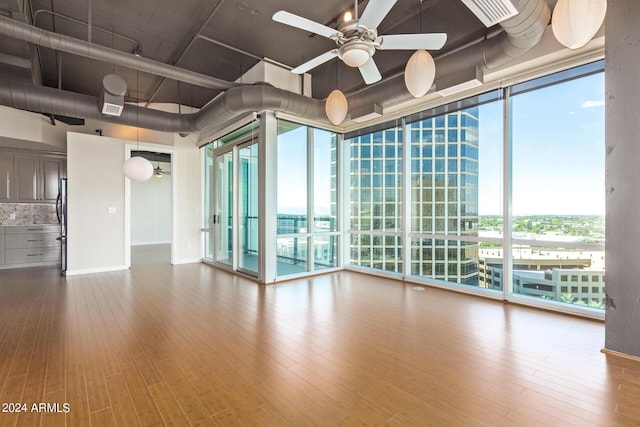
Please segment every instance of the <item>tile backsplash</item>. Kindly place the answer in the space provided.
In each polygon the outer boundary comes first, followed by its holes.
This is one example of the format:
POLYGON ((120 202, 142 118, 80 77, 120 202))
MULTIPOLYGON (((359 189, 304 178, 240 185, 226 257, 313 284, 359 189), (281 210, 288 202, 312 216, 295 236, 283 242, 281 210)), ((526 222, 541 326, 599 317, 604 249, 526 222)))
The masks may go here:
POLYGON ((0 226, 25 225, 48 224, 58 224, 55 204, 33 203, 0 203, 0 226))

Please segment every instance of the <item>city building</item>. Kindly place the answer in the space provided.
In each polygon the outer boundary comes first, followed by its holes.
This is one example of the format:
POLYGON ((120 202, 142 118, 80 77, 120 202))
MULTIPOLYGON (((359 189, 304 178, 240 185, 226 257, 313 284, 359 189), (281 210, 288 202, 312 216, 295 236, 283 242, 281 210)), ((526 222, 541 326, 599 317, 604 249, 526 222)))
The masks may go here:
MULTIPOLYGON (((418 121, 410 124, 410 211, 412 232, 440 235, 449 234, 456 236, 478 236, 478 108, 471 108, 418 121)), ((350 262, 356 265, 399 272, 403 271, 402 244, 398 239, 376 235, 376 231, 396 231, 402 228, 403 200, 402 132, 398 127, 348 139, 351 154, 350 161, 350 217, 351 229, 368 232, 352 238, 350 262)), ((412 245, 410 274, 470 285, 477 285, 477 245, 461 241, 424 239, 421 243, 412 245)))

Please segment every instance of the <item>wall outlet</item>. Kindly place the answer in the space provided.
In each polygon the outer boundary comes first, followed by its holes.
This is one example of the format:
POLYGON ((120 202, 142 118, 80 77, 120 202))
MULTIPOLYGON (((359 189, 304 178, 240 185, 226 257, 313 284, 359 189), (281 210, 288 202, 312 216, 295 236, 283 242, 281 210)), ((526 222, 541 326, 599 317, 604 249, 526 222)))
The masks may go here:
POLYGON ((108 207, 108 214, 116 214, 116 211, 117 213, 116 207, 108 207))
POLYGON ((16 215, 15 213, 11 213, 9 216, 10 221, 11 220, 15 220, 16 219, 16 215))

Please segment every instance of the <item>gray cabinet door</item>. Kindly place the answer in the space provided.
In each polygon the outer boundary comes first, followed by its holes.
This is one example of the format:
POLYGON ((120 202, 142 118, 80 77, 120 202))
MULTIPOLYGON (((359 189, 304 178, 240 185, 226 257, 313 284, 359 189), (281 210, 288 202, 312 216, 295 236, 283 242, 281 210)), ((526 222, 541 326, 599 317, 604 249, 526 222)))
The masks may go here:
POLYGON ((53 157, 52 158, 44 157, 40 161, 40 168, 41 178, 40 182, 42 187, 39 193, 39 197, 41 201, 50 202, 55 202, 58 194, 59 186, 59 179, 63 176, 64 168, 64 159, 53 157))
POLYGON ((38 179, 39 157, 18 154, 14 154, 14 160, 15 194, 13 200, 20 202, 35 202, 38 198, 38 179))
POLYGON ((7 202, 11 201, 13 194, 13 169, 13 154, 7 153, 0 153, 0 202, 7 202))

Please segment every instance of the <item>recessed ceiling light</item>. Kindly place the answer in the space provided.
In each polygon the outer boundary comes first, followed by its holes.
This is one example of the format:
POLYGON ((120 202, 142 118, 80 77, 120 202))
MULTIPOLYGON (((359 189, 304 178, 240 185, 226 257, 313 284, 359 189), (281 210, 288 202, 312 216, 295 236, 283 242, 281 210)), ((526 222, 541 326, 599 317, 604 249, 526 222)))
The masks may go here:
POLYGON ((417 287, 413 287, 413 290, 418 291, 424 291, 425 289, 426 288, 419 286, 415 286, 417 287))

